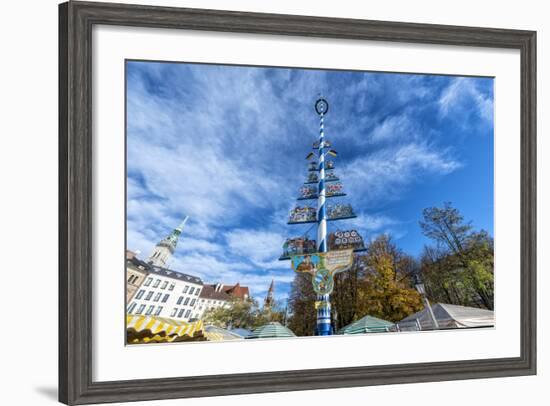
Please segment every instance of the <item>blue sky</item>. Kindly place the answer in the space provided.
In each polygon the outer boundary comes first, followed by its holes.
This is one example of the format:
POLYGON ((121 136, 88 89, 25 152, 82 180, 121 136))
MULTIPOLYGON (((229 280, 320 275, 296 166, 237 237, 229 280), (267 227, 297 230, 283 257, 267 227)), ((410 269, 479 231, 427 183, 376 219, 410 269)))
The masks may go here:
POLYGON ((337 151, 336 170, 348 195, 342 202, 351 202, 359 218, 329 223, 329 229, 357 229, 366 241, 388 232, 405 252, 417 256, 428 241, 421 233, 418 223, 423 208, 452 202, 477 229, 483 228, 493 235, 493 79, 449 76, 227 66, 127 61, 127 245, 145 259, 158 241, 168 234, 186 215, 190 217, 170 266, 174 270, 199 276, 206 282, 240 283, 251 288, 254 297, 263 298, 271 280, 275 280, 277 299, 286 299, 293 276, 289 262, 278 261, 285 238, 302 235, 309 227, 305 225, 287 225, 288 213, 297 203, 299 189, 307 174, 305 157, 318 135, 319 122, 313 106, 318 94, 322 92, 331 105, 325 121, 325 135, 337 151))

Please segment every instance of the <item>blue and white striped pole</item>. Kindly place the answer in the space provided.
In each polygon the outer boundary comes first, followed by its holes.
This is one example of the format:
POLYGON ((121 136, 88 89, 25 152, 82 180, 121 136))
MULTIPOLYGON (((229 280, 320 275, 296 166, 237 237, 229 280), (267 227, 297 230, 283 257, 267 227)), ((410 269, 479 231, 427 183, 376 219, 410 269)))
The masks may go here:
MULTIPOLYGON (((317 249, 319 253, 325 253, 328 251, 327 246, 327 220, 325 199, 326 201, 325 180, 324 127, 324 115, 326 111, 321 110, 320 116, 319 155, 319 170, 318 193, 318 205, 317 220, 318 224, 317 235, 317 249)), ((319 305, 317 309, 317 335, 331 335, 331 315, 330 296, 327 294, 317 296, 317 300, 319 305)))

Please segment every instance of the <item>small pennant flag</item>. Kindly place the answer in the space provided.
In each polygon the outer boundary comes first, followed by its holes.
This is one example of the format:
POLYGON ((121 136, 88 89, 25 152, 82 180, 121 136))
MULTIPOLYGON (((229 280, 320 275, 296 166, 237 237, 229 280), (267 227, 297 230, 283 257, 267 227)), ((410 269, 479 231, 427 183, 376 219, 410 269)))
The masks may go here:
POLYGON ((312 152, 311 152, 306 156, 306 160, 308 160, 314 157, 316 155, 312 152))
POLYGON ((330 149, 327 153, 332 156, 335 157, 337 156, 337 152, 334 150, 330 149))

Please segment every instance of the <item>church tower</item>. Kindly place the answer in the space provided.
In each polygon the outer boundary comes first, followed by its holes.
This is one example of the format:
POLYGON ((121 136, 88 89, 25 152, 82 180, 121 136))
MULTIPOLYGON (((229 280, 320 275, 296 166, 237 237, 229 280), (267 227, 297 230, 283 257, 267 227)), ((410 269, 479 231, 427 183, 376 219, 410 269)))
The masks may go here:
POLYGON ((267 293, 266 297, 264 301, 264 307, 271 307, 275 304, 274 293, 274 280, 272 280, 267 293))
POLYGON ((152 265, 162 267, 166 267, 167 262, 173 254, 177 245, 179 237, 183 230, 183 228, 188 219, 188 216, 186 216, 180 225, 175 229, 165 238, 158 243, 149 257, 147 262, 152 265))

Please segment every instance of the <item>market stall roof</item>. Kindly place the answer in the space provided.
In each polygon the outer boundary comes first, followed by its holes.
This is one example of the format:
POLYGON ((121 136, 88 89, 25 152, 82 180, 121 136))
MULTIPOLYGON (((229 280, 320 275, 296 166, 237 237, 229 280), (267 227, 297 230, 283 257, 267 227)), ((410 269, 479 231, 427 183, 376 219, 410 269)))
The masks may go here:
POLYGON ((277 322, 272 322, 265 325, 259 327, 254 330, 250 336, 246 337, 247 339, 264 338, 276 338, 291 337, 295 337, 295 334, 289 329, 283 326, 277 322))
POLYGON ((243 339, 245 338, 231 331, 213 325, 209 325, 204 327, 204 334, 208 341, 216 341, 237 340, 243 339))
POLYGON ((127 314, 126 318, 127 336, 127 342, 133 344, 155 342, 168 342, 187 341, 204 339, 202 332, 203 328, 203 321, 198 321, 189 323, 168 318, 164 318, 155 316, 135 315, 127 314))
POLYGON ((251 335, 252 333, 252 331, 244 328, 233 328, 229 331, 240 336, 243 338, 245 338, 251 335))
POLYGON ((368 315, 350 324, 339 330, 338 334, 360 334, 374 332, 385 332, 390 330, 394 325, 394 323, 368 315))
MULTIPOLYGON (((461 306, 452 304, 437 303, 432 305, 432 309, 440 327, 441 328, 461 328, 484 327, 490 327, 494 326, 494 312, 490 310, 472 307, 461 306)), ((427 308, 422 310, 409 316, 397 323, 400 328, 411 323, 418 323, 422 326, 431 326, 431 319, 427 308)))

